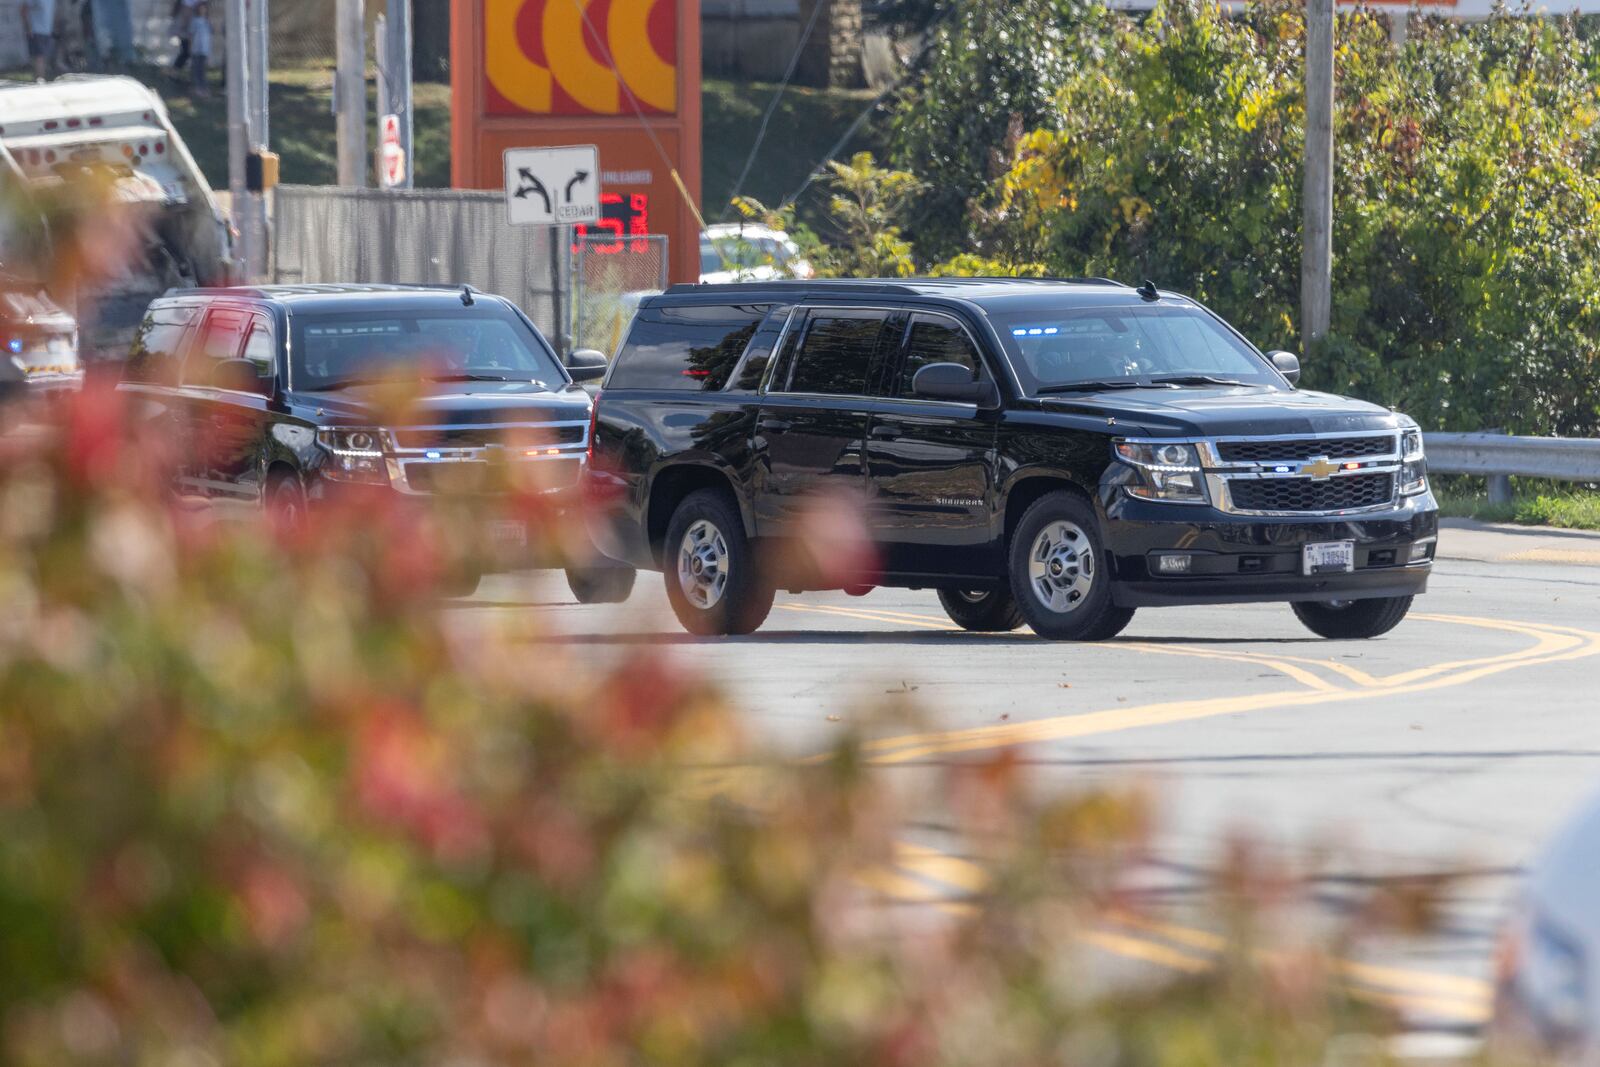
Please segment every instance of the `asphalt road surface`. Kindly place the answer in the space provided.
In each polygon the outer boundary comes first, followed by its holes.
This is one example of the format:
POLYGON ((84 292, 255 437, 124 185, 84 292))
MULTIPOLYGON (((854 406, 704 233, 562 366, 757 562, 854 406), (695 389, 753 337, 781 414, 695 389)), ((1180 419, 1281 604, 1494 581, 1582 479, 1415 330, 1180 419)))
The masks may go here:
MULTIPOLYGON (((523 621, 581 661, 606 662, 644 645, 664 645, 725 684, 755 738, 797 758, 823 750, 851 723, 901 701, 914 702, 925 722, 911 733, 878 727, 870 754, 888 775, 932 762, 1012 748, 1046 787, 1139 781, 1155 790, 1161 819, 1155 865, 1141 887, 1172 921, 1131 921, 1093 935, 1108 954, 1181 970, 1205 967, 1221 945, 1191 905, 1227 839, 1242 832, 1288 863, 1312 862, 1325 871, 1316 896, 1331 910, 1367 879, 1459 873, 1444 927, 1428 937, 1383 947, 1349 964, 1348 979, 1362 996, 1400 1008, 1418 1027, 1473 1028, 1485 1018, 1498 923, 1524 863, 1600 780, 1600 536, 1507 528, 1445 529, 1430 591, 1397 630, 1379 640, 1340 642, 1316 638, 1282 605, 1145 609, 1115 641, 1094 645, 1047 644, 1023 630, 1009 636, 956 632, 929 591, 781 595, 764 629, 745 639, 694 639, 671 617, 658 574, 645 574, 624 606, 574 605, 559 574, 498 575, 458 609, 463 618, 523 621)), ((982 870, 931 839, 908 843, 890 894, 941 900, 981 883, 982 870)))

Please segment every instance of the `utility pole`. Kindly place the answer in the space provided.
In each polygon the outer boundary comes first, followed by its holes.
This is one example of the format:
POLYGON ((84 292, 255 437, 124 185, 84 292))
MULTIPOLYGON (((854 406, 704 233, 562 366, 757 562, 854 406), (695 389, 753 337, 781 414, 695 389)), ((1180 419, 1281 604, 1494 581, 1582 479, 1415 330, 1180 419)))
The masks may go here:
POLYGON ((247 274, 251 268, 250 226, 248 221, 245 170, 245 159, 248 149, 247 87, 248 65, 246 0, 228 0, 225 13, 226 101, 228 136, 228 169, 231 225, 238 238, 233 257, 239 270, 247 274))
POLYGON ((389 112, 399 117, 401 147, 406 162, 405 175, 400 187, 412 188, 416 157, 413 150, 413 27, 411 0, 389 0, 388 53, 390 66, 389 79, 390 95, 389 112))
MULTIPOLYGON (((248 80, 246 137, 251 150, 263 152, 269 148, 268 112, 269 108, 268 0, 245 0, 249 12, 248 33, 248 80)), ((248 269, 255 280, 265 278, 268 268, 268 245, 266 207, 266 193, 250 191, 247 195, 247 225, 250 230, 248 269)))
MULTIPOLYGON (((380 116, 394 115, 398 121, 399 145, 405 164, 402 179, 394 188, 412 188, 415 159, 412 149, 413 115, 411 6, 409 0, 388 0, 388 13, 377 17, 375 32, 375 47, 378 77, 378 108, 380 116)), ((383 147, 381 143, 375 157, 381 176, 383 163, 383 147)), ((380 177, 379 186, 387 187, 387 180, 380 177)))
POLYGON ((336 17, 336 61, 335 94, 337 155, 337 181, 342 186, 365 187, 369 161, 366 151, 365 32, 362 0, 337 0, 336 17))
POLYGON ((1329 328, 1331 313, 1332 205, 1334 66, 1334 0, 1306 0, 1306 120, 1303 192, 1304 198, 1302 272, 1302 338, 1307 343, 1322 340, 1329 328))

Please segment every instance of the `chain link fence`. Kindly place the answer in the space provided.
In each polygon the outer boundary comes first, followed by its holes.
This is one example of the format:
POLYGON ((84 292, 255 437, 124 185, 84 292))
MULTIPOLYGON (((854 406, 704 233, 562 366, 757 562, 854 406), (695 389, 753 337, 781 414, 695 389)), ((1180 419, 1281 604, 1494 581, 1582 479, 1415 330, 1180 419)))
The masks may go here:
POLYGON ((605 233, 574 236, 571 246, 572 322, 572 348, 594 348, 611 357, 617 350, 641 297, 664 290, 668 282, 668 238, 664 235, 617 235, 605 233))
MULTIPOLYGON (((520 306, 553 342, 560 345, 558 299, 570 283, 568 257, 562 254, 554 228, 508 225, 504 197, 500 191, 437 190, 389 191, 287 185, 276 189, 272 230, 270 278, 279 283, 347 282, 465 284, 508 297, 520 306)), ((665 277, 665 240, 659 254, 642 256, 660 264, 655 277, 665 277)))

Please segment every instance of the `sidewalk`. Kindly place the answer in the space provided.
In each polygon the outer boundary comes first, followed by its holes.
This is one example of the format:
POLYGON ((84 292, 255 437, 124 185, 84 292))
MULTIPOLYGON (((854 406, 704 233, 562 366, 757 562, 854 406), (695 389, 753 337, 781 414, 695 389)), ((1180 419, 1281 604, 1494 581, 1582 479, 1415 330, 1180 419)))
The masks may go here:
POLYGON ((1485 523, 1470 519, 1448 518, 1440 520, 1438 557, 1485 562, 1517 562, 1600 566, 1600 532, 1543 527, 1485 523))

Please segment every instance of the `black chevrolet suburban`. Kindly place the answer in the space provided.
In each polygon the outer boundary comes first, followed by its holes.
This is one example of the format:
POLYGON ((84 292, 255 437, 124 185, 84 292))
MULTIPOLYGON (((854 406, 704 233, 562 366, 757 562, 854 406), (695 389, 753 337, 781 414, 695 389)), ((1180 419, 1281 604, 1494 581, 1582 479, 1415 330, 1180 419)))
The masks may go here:
MULTIPOLYGON (((441 492, 485 496, 515 485, 551 495, 559 510, 572 506, 586 450, 592 400, 578 383, 603 374, 604 357, 579 351, 564 366, 533 323, 511 301, 464 287, 365 285, 281 285, 172 291, 152 302, 136 334, 119 386, 136 413, 176 446, 178 495, 224 514, 266 511, 288 525, 330 498, 371 499, 372 493, 421 500, 441 492), (398 408, 391 401, 397 389, 414 396, 398 408)), ((633 570, 606 562, 568 568, 569 585, 581 602, 625 600, 633 584, 633 570)), ((536 564, 541 553, 522 520, 509 516, 490 518, 491 562, 507 567, 536 564)), ((456 592, 468 593, 478 579, 470 574, 458 578, 456 592)))
POLYGON ((1437 509, 1426 475, 1421 434, 1412 419, 1369 403, 1296 388, 1298 360, 1287 352, 1264 354, 1204 306, 1146 283, 1137 289, 1104 280, 932 279, 677 286, 644 302, 601 387, 585 485, 592 535, 604 553, 637 566, 664 570, 669 600, 686 629, 703 634, 751 632, 769 613, 778 579, 761 561, 781 554, 762 550, 805 534, 798 520, 813 495, 844 491, 860 497, 879 563, 848 583, 935 589, 949 617, 968 630, 1004 632, 1025 623, 1049 639, 1097 640, 1118 634, 1140 606, 1283 601, 1320 636, 1373 637, 1396 626, 1426 584, 1436 543, 1437 509))

